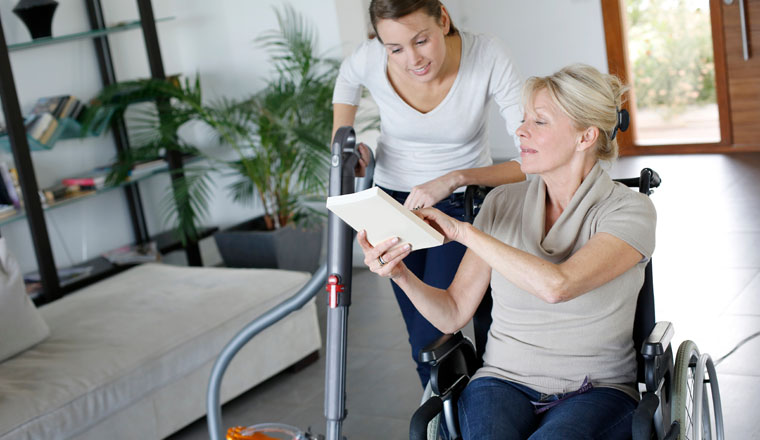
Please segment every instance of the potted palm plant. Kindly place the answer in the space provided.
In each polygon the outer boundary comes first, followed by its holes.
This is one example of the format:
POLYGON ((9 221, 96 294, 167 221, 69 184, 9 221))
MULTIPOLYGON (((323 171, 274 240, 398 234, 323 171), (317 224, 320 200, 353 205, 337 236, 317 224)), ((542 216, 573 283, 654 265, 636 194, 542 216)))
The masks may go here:
POLYGON ((332 127, 332 91, 338 68, 338 61, 316 55, 316 38, 313 28, 289 6, 276 12, 280 29, 266 33, 257 40, 270 52, 272 64, 277 74, 261 91, 240 102, 228 102, 219 109, 220 119, 226 121, 224 136, 227 145, 237 153, 237 159, 229 164, 238 178, 229 188, 234 200, 243 203, 262 202, 264 212, 262 217, 214 235, 225 265, 249 267, 281 267, 306 270, 316 269, 321 246, 323 216, 308 203, 315 200, 323 201, 328 174, 329 144, 332 127), (274 255, 268 262, 264 252, 270 249, 274 255), (250 229, 259 229, 272 232, 255 232, 250 229))
POLYGON ((170 151, 207 159, 203 165, 177 169, 164 205, 165 217, 172 220, 181 239, 191 239, 208 210, 211 170, 236 177, 228 189, 234 202, 252 205, 259 204, 264 212, 261 217, 217 233, 215 238, 225 264, 231 267, 277 267, 311 271, 316 268, 320 252, 324 214, 310 203, 317 200, 324 201, 328 174, 329 148, 332 126, 332 90, 338 69, 339 61, 317 56, 315 32, 302 16, 287 6, 276 12, 279 29, 267 32, 256 40, 268 50, 276 74, 259 92, 240 100, 222 99, 209 105, 201 101, 200 81, 183 81, 144 80, 119 83, 104 89, 96 101, 95 112, 100 107, 110 107, 115 115, 120 115, 131 105, 151 99, 157 103, 134 118, 139 136, 135 147, 122 154, 110 178, 113 183, 127 179, 130 171, 138 162, 165 156, 170 151), (182 140, 177 132, 186 123, 196 120, 208 127, 225 150, 234 152, 232 160, 218 157, 182 140))

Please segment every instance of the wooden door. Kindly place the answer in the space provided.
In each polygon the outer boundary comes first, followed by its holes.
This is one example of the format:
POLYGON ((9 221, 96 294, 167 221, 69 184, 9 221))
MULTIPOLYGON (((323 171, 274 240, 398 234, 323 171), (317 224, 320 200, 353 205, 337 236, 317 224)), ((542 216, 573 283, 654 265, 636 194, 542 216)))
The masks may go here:
POLYGON ((729 104, 733 146, 737 148, 759 150, 760 138, 760 0, 720 0, 721 5, 726 72, 728 82, 729 104), (744 7, 744 24, 746 32, 742 32, 741 6, 744 7), (747 48, 747 60, 744 55, 745 35, 747 48))
MULTIPOLYGON (((637 145, 633 135, 634 130, 629 130, 619 138, 621 155, 691 153, 706 153, 760 151, 760 0, 710 0, 710 7, 715 67, 716 90, 721 136, 720 142, 714 143, 678 145, 637 145), (741 7, 744 6, 744 18, 749 59, 744 57, 742 32, 741 7)), ((602 6, 609 70, 629 84, 630 72, 624 22, 624 0, 602 0, 602 6)), ((631 105, 632 124, 636 124, 635 95, 631 105)))

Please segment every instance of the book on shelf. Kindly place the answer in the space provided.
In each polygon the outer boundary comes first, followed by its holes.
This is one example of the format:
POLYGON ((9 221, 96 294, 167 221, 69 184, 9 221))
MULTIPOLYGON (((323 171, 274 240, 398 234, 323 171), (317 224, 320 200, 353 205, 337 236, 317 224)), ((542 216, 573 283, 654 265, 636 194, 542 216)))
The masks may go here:
POLYGON ((1 179, 8 196, 9 203, 13 205, 17 209, 21 207, 21 195, 17 177, 15 174, 15 169, 10 169, 4 162, 0 162, 0 179, 1 179))
POLYGON ((7 185, 4 178, 0 178, 0 207, 5 205, 14 206, 14 201, 11 197, 9 190, 7 189, 7 185))
POLYGON ((47 188, 39 190, 40 195, 40 199, 43 205, 48 207, 63 201, 89 195, 96 193, 96 190, 88 187, 70 186, 66 186, 62 184, 58 184, 47 188))
POLYGON ((38 139, 39 142, 43 144, 47 144, 51 139, 57 129, 59 124, 57 119, 52 119, 49 123, 46 129, 38 139))
POLYGON ((338 196, 328 197, 326 207, 356 231, 367 230, 367 240, 374 246, 392 237, 399 237, 399 242, 395 247, 408 243, 412 245, 413 251, 443 245, 444 237, 437 231, 378 187, 374 187, 360 192, 338 196))
POLYGON ((152 241, 147 243, 139 245, 129 245, 104 253, 102 256, 109 260, 112 264, 119 265, 138 264, 148 262, 155 262, 160 260, 160 254, 158 250, 156 241, 152 241))
POLYGON ((151 160, 135 164, 130 172, 130 178, 136 178, 155 171, 156 170, 167 167, 167 162, 162 158, 159 159, 151 160))
POLYGON ((73 96, 70 95, 66 97, 66 99, 61 105, 60 111, 57 116, 58 119, 69 118, 72 110, 75 105, 79 100, 73 96))
POLYGON ((77 100, 70 112, 69 116, 68 117, 77 121, 80 121, 80 117, 84 114, 84 110, 87 108, 85 104, 81 101, 77 100))
POLYGON ((71 95, 61 95, 55 96, 39 98, 32 110, 25 120, 25 125, 28 135, 34 139, 44 144, 48 143, 55 133, 58 127, 60 118, 78 118, 81 113, 83 107, 79 99, 71 95))
POLYGON ((16 208, 12 205, 0 204, 0 220, 7 219, 5 218, 11 217, 17 214, 17 212, 16 208))
POLYGON ((69 96, 70 95, 59 95, 57 96, 43 97, 39 98, 32 109, 31 114, 40 114, 49 113, 56 118, 59 113, 69 96))
POLYGON ((55 121, 55 117, 50 113, 45 113, 37 114, 29 124, 27 130, 27 134, 34 139, 39 141, 45 133, 49 126, 55 121))
MULTIPOLYGON (((75 267, 61 268, 57 269, 58 278, 61 283, 70 283, 87 277, 93 271, 93 266, 73 266, 75 267)), ((38 271, 33 273, 24 275, 24 281, 26 284, 33 283, 37 283, 41 282, 41 277, 38 271)))
POLYGON ((111 170, 111 166, 102 166, 76 176, 74 176, 62 179, 61 183, 65 186, 70 187, 76 186, 81 188, 96 189, 100 189, 106 186, 107 178, 111 170))
POLYGON ((68 187, 77 186, 81 188, 89 188, 100 189, 104 187, 106 183, 107 174, 102 174, 100 175, 86 176, 78 177, 64 178, 61 182, 64 186, 68 187))

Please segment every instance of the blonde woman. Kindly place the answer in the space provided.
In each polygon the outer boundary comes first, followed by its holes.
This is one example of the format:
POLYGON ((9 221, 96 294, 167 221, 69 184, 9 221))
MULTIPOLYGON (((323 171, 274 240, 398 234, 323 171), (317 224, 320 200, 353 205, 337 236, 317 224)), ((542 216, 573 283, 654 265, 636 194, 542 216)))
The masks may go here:
POLYGON ((473 226, 459 221, 429 207, 418 213, 449 240, 459 242, 468 248, 450 287, 438 290, 421 282, 402 263, 410 249, 391 250, 393 239, 372 248, 363 232, 358 235, 368 267, 377 274, 394 279, 421 313, 442 332, 451 333, 461 328, 470 318, 490 282, 494 296, 493 317, 483 364, 461 396, 458 412, 463 436, 470 439, 515 438, 547 439, 630 438, 631 415, 638 399, 632 329, 637 295, 643 282, 645 266, 654 249, 656 214, 649 198, 612 181, 599 162, 616 157, 620 100, 625 89, 616 78, 584 65, 571 65, 550 76, 529 79, 524 90, 525 117, 519 129, 522 171, 531 176, 526 182, 500 186, 489 194, 473 226))

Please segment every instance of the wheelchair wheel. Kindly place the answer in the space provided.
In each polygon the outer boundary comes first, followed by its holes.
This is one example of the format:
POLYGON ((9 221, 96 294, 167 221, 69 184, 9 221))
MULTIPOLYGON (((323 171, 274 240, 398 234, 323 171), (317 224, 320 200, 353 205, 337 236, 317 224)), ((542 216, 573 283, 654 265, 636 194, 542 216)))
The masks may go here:
POLYGON ((712 360, 708 354, 700 354, 695 342, 686 340, 679 347, 676 359, 675 370, 672 412, 672 421, 678 421, 680 425, 678 439, 683 440, 723 440, 723 424, 721 404, 717 377, 712 360), (709 386, 710 393, 706 392, 709 386))

